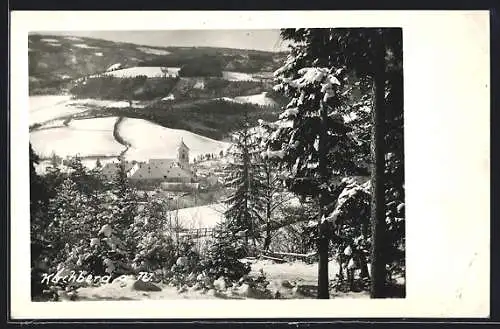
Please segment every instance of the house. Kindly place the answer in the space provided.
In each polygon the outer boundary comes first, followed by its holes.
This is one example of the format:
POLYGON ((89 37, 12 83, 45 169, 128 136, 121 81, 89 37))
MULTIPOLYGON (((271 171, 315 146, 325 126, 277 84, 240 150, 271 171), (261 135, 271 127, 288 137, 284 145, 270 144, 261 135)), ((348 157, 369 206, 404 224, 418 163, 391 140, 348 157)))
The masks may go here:
MULTIPOLYGON (((113 180, 116 176, 119 170, 120 163, 106 163, 101 170, 101 174, 108 180, 113 180)), ((125 167, 125 170, 127 177, 131 177, 139 168, 140 167, 140 163, 134 161, 132 162, 125 161, 124 163, 125 167)))
POLYGON ((146 163, 140 164, 139 168, 129 177, 133 181, 138 181, 139 180, 144 181, 148 180, 152 181, 169 182, 176 182, 187 183, 194 182, 195 178, 195 174, 190 165, 189 160, 189 149, 182 140, 181 140, 177 149, 177 159, 151 159, 146 163))

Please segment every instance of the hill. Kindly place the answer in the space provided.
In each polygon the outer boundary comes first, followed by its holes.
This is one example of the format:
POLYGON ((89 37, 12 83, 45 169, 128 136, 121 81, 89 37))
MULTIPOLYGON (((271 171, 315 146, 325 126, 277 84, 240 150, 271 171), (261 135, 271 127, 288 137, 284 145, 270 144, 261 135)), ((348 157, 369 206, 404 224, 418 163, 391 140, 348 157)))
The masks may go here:
MULTIPOLYGON (((104 72, 112 66, 119 63, 122 68, 128 68, 140 66, 151 67, 177 67, 184 72, 185 76, 192 76, 205 68, 216 68, 222 71, 246 73, 262 73, 274 71, 283 60, 285 54, 260 51, 223 48, 195 47, 155 47, 90 38, 31 34, 28 38, 30 89, 30 94, 40 94, 59 93, 66 88, 66 84, 73 80, 95 74, 104 72)), ((230 74, 226 76, 235 76, 230 74)))

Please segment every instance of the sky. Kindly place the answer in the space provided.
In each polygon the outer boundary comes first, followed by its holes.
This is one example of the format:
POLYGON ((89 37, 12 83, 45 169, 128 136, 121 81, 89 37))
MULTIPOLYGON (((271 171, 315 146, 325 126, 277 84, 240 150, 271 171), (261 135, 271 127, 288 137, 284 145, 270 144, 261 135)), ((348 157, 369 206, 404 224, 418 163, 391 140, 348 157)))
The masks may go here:
POLYGON ((41 34, 62 35, 97 38, 118 42, 129 42, 143 45, 169 47, 170 46, 179 46, 184 47, 199 46, 235 48, 244 49, 252 49, 268 51, 281 51, 287 49, 286 44, 279 38, 279 30, 171 30, 167 31, 67 31, 37 32, 41 34))

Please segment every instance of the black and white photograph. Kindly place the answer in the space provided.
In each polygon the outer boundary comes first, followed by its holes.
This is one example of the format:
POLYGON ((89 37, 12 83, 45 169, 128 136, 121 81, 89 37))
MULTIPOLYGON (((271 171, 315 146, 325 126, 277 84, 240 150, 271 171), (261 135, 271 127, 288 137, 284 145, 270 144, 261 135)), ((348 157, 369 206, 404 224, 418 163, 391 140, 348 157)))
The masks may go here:
POLYGON ((393 28, 303 29, 267 30, 121 31, 59 32, 34 32, 29 35, 29 104, 30 140, 32 301, 127 300, 158 299, 232 299, 365 298, 405 298, 405 226, 402 29, 393 28))
POLYGON ((69 317, 95 304, 95 314, 115 317, 136 315, 140 305, 161 317, 221 316, 226 306, 236 308, 227 315, 282 316, 288 310, 295 316, 326 314, 330 317, 352 315, 485 314, 484 288, 488 285, 486 216, 489 145, 479 138, 485 137, 487 84, 484 60, 462 66, 459 55, 479 58, 486 48, 481 32, 486 25, 479 15, 422 16, 421 21, 444 29, 432 31, 411 15, 354 15, 352 21, 336 12, 337 20, 329 20, 327 13, 281 17, 276 13, 215 16, 185 13, 115 13, 95 12, 94 26, 89 23, 90 13, 67 13, 58 21, 41 18, 30 26, 27 13, 21 33, 24 53, 13 59, 13 98, 21 103, 13 105, 12 148, 19 165, 13 164, 13 192, 20 203, 13 205, 10 235, 13 243, 12 287, 22 289, 12 294, 17 310, 33 314, 69 317), (462 36, 476 40, 465 51, 455 53, 457 39, 440 37, 458 28, 462 36), (469 77, 467 86, 454 77, 458 68, 469 77), (100 306, 102 301, 116 302, 109 313, 100 306), (475 101, 460 101, 448 95, 471 96, 475 101), (451 156, 468 153, 467 159, 451 160, 451 156), (467 279, 485 275, 471 287, 467 279), (29 263, 30 275, 19 270, 29 263), (181 18, 190 14, 192 26, 181 18), (155 308, 153 302, 172 306, 155 308), (474 103, 475 112, 464 109, 474 103))

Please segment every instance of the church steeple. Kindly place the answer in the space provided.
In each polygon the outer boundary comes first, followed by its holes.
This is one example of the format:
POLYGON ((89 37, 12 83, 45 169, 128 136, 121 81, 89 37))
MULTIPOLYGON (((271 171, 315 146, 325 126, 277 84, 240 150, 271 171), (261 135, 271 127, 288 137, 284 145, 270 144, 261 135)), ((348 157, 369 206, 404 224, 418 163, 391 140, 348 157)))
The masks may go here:
POLYGON ((177 148, 177 155, 178 161, 181 166, 182 167, 187 168, 189 165, 189 149, 183 141, 182 137, 177 148))

